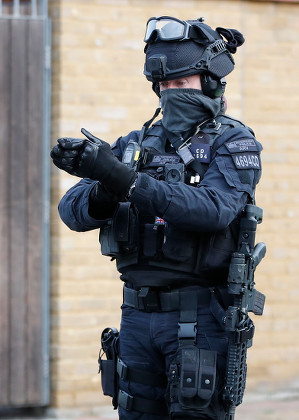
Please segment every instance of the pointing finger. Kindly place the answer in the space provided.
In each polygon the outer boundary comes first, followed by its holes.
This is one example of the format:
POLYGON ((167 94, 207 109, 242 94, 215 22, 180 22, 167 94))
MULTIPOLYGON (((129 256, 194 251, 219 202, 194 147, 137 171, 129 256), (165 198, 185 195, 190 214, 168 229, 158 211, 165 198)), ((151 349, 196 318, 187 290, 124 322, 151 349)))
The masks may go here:
POLYGON ((101 140, 100 139, 96 137, 84 128, 81 128, 81 133, 87 137, 87 138, 93 142, 97 143, 98 145, 99 141, 101 144, 101 140))

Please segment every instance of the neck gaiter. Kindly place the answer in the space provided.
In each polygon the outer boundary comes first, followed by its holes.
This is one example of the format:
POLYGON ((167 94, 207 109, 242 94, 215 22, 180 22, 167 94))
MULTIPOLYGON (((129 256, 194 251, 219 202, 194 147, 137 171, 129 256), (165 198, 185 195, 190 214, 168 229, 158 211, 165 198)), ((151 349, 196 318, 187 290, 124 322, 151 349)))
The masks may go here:
POLYGON ((190 131, 194 126, 203 122, 206 120, 216 117, 221 111, 221 99, 219 98, 213 99, 203 94, 201 90, 195 89, 168 89, 161 92, 161 107, 163 112, 162 123, 167 130, 177 135, 181 135, 185 132, 190 131))

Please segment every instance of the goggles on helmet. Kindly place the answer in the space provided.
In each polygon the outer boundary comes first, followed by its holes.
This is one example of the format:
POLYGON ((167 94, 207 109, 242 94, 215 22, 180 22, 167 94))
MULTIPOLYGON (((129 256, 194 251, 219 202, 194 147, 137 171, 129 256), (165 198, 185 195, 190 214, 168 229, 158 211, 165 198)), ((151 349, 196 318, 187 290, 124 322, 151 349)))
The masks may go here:
POLYGON ((144 42, 148 43, 152 38, 157 38, 162 41, 166 41, 183 40, 189 39, 189 35, 191 26, 188 22, 172 17, 166 16, 162 16, 160 17, 153 17, 148 20, 146 27, 146 31, 144 39, 144 42))

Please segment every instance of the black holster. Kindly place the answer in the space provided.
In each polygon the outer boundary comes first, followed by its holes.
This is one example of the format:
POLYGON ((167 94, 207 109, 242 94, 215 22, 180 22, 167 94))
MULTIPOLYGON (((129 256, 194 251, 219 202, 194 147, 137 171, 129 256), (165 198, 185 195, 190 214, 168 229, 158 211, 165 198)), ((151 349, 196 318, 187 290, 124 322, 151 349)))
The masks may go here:
POLYGON ((99 373, 101 373, 101 377, 103 393, 108 396, 112 397, 112 404, 115 410, 118 405, 118 377, 117 370, 118 348, 118 339, 119 333, 117 329, 108 327, 103 330, 101 337, 101 348, 98 361, 99 365, 99 373), (103 355, 105 355, 107 359, 103 359, 103 355))

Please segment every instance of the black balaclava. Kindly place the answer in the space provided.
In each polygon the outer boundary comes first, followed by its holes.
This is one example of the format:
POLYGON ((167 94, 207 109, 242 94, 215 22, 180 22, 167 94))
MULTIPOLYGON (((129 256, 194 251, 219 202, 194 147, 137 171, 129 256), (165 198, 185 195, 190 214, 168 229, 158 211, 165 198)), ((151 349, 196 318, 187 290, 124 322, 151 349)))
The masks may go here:
POLYGON ((195 89, 167 89, 161 92, 161 99, 160 101, 163 114, 162 123, 167 130, 175 134, 184 136, 184 133, 188 132, 197 125, 205 121, 216 117, 221 112, 221 99, 219 98, 213 99, 203 94, 201 90, 195 89))

